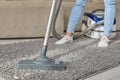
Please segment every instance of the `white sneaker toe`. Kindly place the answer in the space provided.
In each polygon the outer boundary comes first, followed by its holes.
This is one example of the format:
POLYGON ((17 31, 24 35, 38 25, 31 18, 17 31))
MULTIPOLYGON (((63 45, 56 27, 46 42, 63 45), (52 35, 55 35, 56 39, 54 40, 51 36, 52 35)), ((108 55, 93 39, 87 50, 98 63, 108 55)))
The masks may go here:
POLYGON ((55 44, 60 45, 60 44, 64 44, 70 42, 71 42, 73 41, 73 37, 72 37, 65 35, 63 38, 58 41, 55 42, 55 44))
POLYGON ((109 45, 110 40, 108 38, 104 37, 102 37, 100 41, 98 43, 98 47, 108 47, 109 45))

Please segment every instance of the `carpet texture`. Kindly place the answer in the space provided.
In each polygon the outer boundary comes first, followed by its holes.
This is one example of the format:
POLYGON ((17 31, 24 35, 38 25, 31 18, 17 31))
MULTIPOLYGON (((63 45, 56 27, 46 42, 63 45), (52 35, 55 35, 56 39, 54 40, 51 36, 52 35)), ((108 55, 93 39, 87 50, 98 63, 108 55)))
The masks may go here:
POLYGON ((37 70, 23 69, 18 69, 16 66, 19 60, 26 59, 32 59, 40 54, 41 49, 43 41, 43 39, 38 40, 36 41, 24 42, 12 44, 0 45, 0 76, 6 79, 7 80, 14 80, 14 78, 15 76, 19 78, 19 80, 84 80, 85 78, 90 76, 107 70, 117 66, 120 64, 120 38, 117 38, 113 40, 108 48, 98 48, 97 45, 98 40, 88 38, 84 37, 80 37, 82 38, 76 39, 73 43, 69 43, 65 45, 61 45, 59 46, 54 44, 54 42, 58 39, 52 38, 50 39, 47 53, 47 56, 51 58, 60 60, 64 62, 67 68, 66 70, 62 71, 54 71, 50 70, 50 71, 37 70))

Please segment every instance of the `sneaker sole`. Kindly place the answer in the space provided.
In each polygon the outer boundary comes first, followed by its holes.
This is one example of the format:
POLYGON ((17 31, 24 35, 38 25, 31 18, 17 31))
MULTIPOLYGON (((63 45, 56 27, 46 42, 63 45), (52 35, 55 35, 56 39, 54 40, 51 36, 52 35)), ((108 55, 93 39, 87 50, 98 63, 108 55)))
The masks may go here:
POLYGON ((69 43, 73 43, 73 41, 68 41, 70 42, 60 43, 61 44, 55 43, 57 45, 61 45, 69 43))

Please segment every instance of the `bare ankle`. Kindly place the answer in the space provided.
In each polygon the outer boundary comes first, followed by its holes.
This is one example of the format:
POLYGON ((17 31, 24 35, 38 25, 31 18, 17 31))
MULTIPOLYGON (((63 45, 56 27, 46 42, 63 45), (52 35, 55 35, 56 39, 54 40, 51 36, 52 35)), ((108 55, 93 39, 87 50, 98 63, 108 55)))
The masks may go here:
POLYGON ((111 36, 105 35, 102 37, 109 39, 111 38, 109 37, 111 36))
POLYGON ((66 35, 71 37, 72 35, 73 37, 73 33, 67 32, 66 31, 66 35))

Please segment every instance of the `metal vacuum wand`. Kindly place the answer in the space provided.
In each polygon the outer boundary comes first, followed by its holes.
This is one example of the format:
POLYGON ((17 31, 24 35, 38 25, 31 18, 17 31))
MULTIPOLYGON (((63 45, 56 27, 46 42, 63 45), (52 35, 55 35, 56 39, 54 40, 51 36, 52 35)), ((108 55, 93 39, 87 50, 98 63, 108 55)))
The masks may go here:
POLYGON ((49 70, 64 70, 65 68, 65 66, 63 62, 61 61, 51 59, 46 56, 47 48, 48 44, 48 40, 50 36, 50 31, 52 26, 54 22, 53 23, 54 19, 54 15, 58 13, 55 13, 57 9, 56 8, 57 5, 56 4, 61 1, 59 0, 53 0, 52 3, 52 5, 49 18, 47 27, 45 36, 43 45, 42 50, 40 55, 32 60, 23 60, 19 61, 18 66, 18 68, 25 69, 34 69, 49 70))

